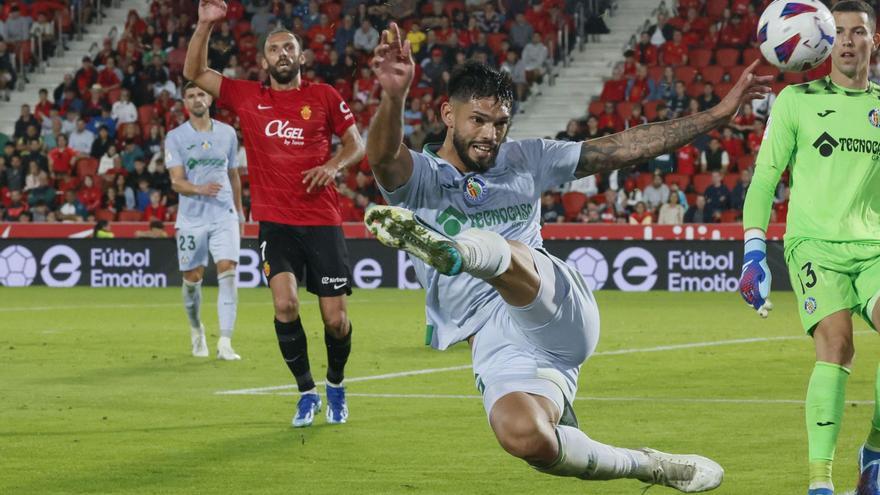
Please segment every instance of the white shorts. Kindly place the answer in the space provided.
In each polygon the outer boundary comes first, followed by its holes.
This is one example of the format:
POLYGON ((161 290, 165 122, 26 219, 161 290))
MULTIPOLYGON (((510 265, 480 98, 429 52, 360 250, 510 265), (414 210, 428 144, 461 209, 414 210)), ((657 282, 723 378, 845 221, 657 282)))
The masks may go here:
POLYGON ((552 401, 563 415, 569 410, 576 393, 580 366, 594 351, 598 342, 600 330, 599 314, 595 299, 579 273, 542 249, 531 249, 541 284, 536 300, 522 308, 507 305, 502 299, 491 308, 492 314, 488 322, 476 335, 472 346, 473 366, 478 388, 482 394, 485 411, 489 414, 495 402, 503 396, 513 392, 525 392, 546 397, 552 401))
POLYGON ((239 263, 240 237, 239 222, 234 218, 228 221, 218 222, 194 228, 177 229, 176 235, 178 258, 180 271, 188 271, 201 267, 207 266, 209 252, 215 263, 219 260, 229 260, 239 263))

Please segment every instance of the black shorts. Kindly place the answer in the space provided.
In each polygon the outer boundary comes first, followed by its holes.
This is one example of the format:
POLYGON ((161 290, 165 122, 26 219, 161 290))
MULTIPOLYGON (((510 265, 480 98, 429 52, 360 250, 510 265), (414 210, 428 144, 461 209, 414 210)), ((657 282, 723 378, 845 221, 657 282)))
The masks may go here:
POLYGON ((294 226, 268 222, 261 222, 259 232, 259 246, 262 259, 262 267, 268 281, 278 273, 289 272, 294 274, 301 283, 305 279, 307 291, 322 297, 329 297, 351 294, 351 272, 348 254, 343 231, 340 226, 294 226))

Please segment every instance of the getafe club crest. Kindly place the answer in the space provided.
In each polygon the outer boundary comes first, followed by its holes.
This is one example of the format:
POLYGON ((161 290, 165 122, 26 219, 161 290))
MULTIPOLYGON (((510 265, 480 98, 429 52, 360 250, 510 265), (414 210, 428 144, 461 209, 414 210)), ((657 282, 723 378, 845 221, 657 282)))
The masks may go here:
POLYGON ((481 178, 475 175, 472 175, 467 178, 464 185, 464 198, 467 203, 473 205, 477 205, 481 204, 486 200, 488 193, 486 182, 481 178))
POLYGON ((816 311, 817 307, 817 301, 812 297, 806 297, 804 304, 804 309, 807 314, 812 315, 816 311))
POLYGON ((868 115, 868 120, 871 125, 876 128, 880 128, 880 109, 876 108, 870 111, 868 115))
POLYGON ((301 117, 305 120, 309 120, 312 114, 312 112, 309 105, 304 105, 301 109, 301 117))
POLYGON ((207 150, 211 148, 212 146, 211 142, 209 141, 203 141, 201 144, 202 149, 207 150))

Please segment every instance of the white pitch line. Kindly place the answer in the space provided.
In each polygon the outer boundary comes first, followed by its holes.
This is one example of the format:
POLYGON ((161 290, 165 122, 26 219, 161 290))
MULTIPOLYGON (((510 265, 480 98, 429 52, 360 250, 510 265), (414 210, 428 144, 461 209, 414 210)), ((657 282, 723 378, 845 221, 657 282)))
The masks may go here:
MULTIPOLYGON (((690 343, 642 348, 636 348, 597 352, 592 356, 604 356, 656 352, 719 346, 790 340, 805 339, 805 335, 793 335, 791 336, 761 337, 690 343)), ((459 370, 470 369, 472 365, 462 365, 452 367, 423 369, 345 379, 348 382, 379 380, 459 370)), ((214 393, 218 395, 260 395, 270 392, 295 388, 297 385, 290 384, 276 386, 220 391, 214 393)), ((854 332, 856 335, 874 332, 867 331, 854 332)), ((323 385, 323 382, 318 382, 317 385, 323 385)))
MULTIPOLYGON (((127 304, 94 304, 72 305, 42 306, 29 306, 5 308, 0 307, 0 313, 7 312, 49 311, 58 310, 83 309, 127 309, 148 308, 171 307, 182 307, 182 303, 176 302, 174 303, 149 303, 127 304)), ((262 302, 239 302, 238 306, 267 306, 271 305, 271 301, 266 301, 262 302)), ((347 304, 360 303, 370 303, 369 299, 348 299, 347 304)), ((300 305, 313 305, 318 303, 314 300, 300 301, 300 305)))

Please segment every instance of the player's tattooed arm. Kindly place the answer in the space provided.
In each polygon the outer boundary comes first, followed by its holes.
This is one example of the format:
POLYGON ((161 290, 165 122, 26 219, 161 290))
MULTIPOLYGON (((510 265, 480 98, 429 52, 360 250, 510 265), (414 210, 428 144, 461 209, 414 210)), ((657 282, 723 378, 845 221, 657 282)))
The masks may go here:
POLYGON ((607 172, 638 164, 660 155, 672 152, 691 141, 697 136, 714 128, 729 120, 731 116, 710 110, 674 120, 637 126, 622 132, 582 142, 580 157, 576 170, 576 176, 580 178, 598 173, 607 172))

